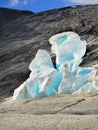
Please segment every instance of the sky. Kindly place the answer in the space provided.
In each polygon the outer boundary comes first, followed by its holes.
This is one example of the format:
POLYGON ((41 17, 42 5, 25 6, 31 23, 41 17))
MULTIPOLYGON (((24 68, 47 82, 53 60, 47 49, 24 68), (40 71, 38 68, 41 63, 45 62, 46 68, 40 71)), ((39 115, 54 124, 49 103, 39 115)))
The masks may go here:
POLYGON ((25 10, 29 10, 35 12, 39 12, 53 9, 58 8, 70 6, 75 5, 79 5, 94 4, 98 4, 98 0, 0 0, 0 7, 5 7, 14 9, 25 10))

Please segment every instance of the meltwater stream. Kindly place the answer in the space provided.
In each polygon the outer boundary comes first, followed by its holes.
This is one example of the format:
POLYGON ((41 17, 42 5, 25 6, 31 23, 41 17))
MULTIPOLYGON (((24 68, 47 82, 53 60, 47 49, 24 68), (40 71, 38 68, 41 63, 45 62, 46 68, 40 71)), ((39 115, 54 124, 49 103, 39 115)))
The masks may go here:
POLYGON ((63 32, 63 33, 52 36, 49 40, 50 44, 52 45, 51 50, 56 56, 56 68, 54 68, 51 58, 47 51, 40 49, 38 51, 35 57, 32 61, 29 66, 29 68, 31 71, 29 78, 21 85, 14 91, 13 99, 20 99, 31 98, 44 97, 48 97, 53 96, 57 94, 76 94, 87 93, 92 92, 98 90, 98 78, 97 71, 96 67, 98 67, 98 65, 93 66, 92 68, 90 67, 81 67, 79 66, 83 59, 82 57, 83 57, 86 51, 86 41, 82 41, 78 35, 79 34, 77 34, 73 32, 63 32))

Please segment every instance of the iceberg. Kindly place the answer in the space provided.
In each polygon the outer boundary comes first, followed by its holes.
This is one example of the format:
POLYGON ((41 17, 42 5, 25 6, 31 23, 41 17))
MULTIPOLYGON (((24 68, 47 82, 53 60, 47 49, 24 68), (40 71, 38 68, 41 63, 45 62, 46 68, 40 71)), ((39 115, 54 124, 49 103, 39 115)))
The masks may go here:
POLYGON ((23 99, 28 98, 32 99, 33 98, 37 98, 48 97, 53 96, 59 94, 79 94, 92 92, 98 90, 98 65, 96 65, 92 67, 81 67, 79 66, 83 59, 84 54, 85 56, 86 50, 86 46, 87 44, 85 40, 81 40, 78 34, 77 34, 73 32, 62 32, 64 33, 57 34, 53 36, 49 39, 50 44, 52 45, 51 48, 52 54, 53 52, 56 56, 56 69, 53 64, 50 56, 48 52, 42 49, 39 49, 35 57, 31 62, 29 66, 29 68, 31 71, 31 72, 28 79, 21 85, 16 89, 14 91, 13 98, 14 100, 19 99, 23 99))

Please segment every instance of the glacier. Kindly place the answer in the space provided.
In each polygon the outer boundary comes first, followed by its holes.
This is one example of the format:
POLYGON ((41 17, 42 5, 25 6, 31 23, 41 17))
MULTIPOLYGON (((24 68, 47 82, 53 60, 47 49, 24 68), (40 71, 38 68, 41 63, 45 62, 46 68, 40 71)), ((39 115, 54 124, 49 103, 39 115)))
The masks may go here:
POLYGON ((49 54, 46 50, 40 49, 38 50, 36 55, 34 59, 32 61, 29 66, 29 68, 31 72, 28 79, 16 89, 14 91, 13 98, 14 100, 19 99, 23 99, 28 98, 32 99, 33 98, 37 98, 48 97, 53 96, 59 94, 72 94, 70 95, 76 94, 80 94, 92 92, 98 90, 98 65, 94 65, 93 67, 83 67, 79 66, 83 60, 83 56, 85 55, 86 51, 86 46, 87 44, 85 40, 81 40, 80 36, 74 32, 62 32, 64 33, 57 34, 53 36, 49 39, 49 41, 51 45, 51 52, 56 55, 56 66, 55 68, 53 64, 51 58, 49 54))

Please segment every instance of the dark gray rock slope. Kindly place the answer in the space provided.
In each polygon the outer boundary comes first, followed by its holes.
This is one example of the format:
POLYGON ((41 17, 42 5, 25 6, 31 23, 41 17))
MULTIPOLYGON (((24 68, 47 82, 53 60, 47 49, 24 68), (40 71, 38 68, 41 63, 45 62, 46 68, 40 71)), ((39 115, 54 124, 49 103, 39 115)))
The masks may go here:
POLYGON ((0 27, 4 24, 6 24, 11 21, 16 19, 22 16, 26 16, 31 14, 34 12, 28 11, 21 11, 12 9, 4 8, 0 8, 0 27))
MULTIPOLYGON (((66 31, 72 31, 76 32, 80 35, 82 39, 84 39, 88 41, 87 52, 84 58, 83 64, 81 65, 86 66, 90 66, 95 64, 98 63, 98 5, 88 5, 86 6, 76 6, 58 9, 48 11, 39 13, 34 13, 23 11, 19 11, 1 8, 0 11, 0 98, 6 97, 13 94, 13 90, 19 86, 28 77, 30 72, 28 68, 28 66, 31 61, 34 57, 36 52, 39 48, 48 50, 50 52, 50 45, 48 41, 48 40, 52 35, 66 31)), ((52 57, 54 57, 51 53, 50 53, 52 57)))

